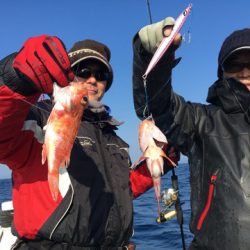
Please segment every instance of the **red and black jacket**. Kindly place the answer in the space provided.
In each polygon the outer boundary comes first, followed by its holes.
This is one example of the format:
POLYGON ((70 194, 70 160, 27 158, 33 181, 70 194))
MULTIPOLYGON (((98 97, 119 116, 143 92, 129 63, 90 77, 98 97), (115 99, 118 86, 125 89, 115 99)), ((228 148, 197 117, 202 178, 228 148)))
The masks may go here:
POLYGON ((1 74, 0 81, 0 162, 7 165, 12 170, 13 186, 14 224, 14 231, 19 238, 36 240, 45 239, 57 242, 63 242, 76 246, 121 246, 126 244, 132 234, 133 216, 132 199, 140 195, 152 186, 152 181, 145 164, 132 172, 129 168, 131 164, 128 152, 128 146, 115 132, 117 125, 111 122, 112 118, 105 113, 94 113, 89 110, 85 112, 85 117, 81 124, 71 155, 70 164, 67 170, 62 170, 60 174, 60 193, 59 198, 55 203, 52 199, 47 180, 47 164, 41 165, 41 153, 44 136, 43 128, 46 124, 52 106, 47 100, 34 105, 38 101, 39 94, 28 95, 25 89, 19 86, 15 86, 14 80, 7 86, 5 82, 9 83, 4 76, 7 69, 12 70, 8 65, 12 59, 8 57, 1 62, 0 72, 1 74))

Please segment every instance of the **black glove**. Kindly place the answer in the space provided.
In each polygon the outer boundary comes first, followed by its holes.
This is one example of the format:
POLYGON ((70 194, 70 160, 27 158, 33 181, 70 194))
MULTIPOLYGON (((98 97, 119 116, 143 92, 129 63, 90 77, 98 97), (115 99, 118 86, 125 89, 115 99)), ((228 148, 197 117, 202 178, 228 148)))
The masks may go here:
MULTIPOLYGON (((74 74, 71 69, 70 62, 64 45, 62 41, 58 38, 54 36, 41 35, 36 37, 29 38, 24 44, 20 51, 16 55, 13 62, 13 67, 16 71, 18 75, 25 83, 26 87, 28 83, 32 86, 33 92, 48 93, 48 94, 52 93, 53 89, 53 83, 56 82, 59 86, 63 87, 68 85, 68 83, 74 79, 74 74)), ((26 92, 21 86, 17 86, 17 90, 23 90, 18 92, 26 92)), ((12 88, 14 83, 12 83, 12 88)))

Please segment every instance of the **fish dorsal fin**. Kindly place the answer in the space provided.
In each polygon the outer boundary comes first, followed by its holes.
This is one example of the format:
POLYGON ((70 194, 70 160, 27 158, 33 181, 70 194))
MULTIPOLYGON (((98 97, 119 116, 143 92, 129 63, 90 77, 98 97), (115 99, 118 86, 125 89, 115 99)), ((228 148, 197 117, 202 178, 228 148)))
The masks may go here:
POLYGON ((144 152, 148 145, 154 140, 158 142, 161 142, 161 144, 167 144, 168 142, 166 137, 162 132, 155 124, 153 120, 145 120, 140 124, 139 131, 139 144, 142 151, 143 152, 144 152))
POLYGON ((166 137, 160 129, 155 125, 153 126, 152 127, 152 136, 156 141, 164 143, 168 143, 167 139, 166 137))

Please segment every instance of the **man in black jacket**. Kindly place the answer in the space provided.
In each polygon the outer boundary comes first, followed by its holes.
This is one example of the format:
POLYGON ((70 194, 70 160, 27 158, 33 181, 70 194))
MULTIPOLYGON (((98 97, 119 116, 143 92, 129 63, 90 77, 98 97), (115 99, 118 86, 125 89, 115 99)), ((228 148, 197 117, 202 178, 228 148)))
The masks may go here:
MULTIPOLYGON (((68 55, 61 40, 52 36, 43 35, 28 39, 19 52, 10 55, 0 61, 0 162, 7 165, 12 170, 14 217, 12 232, 19 238, 13 249, 34 249, 45 250, 68 249, 77 250, 108 249, 116 250, 131 247, 129 240, 133 233, 133 213, 132 200, 152 186, 152 180, 144 164, 136 170, 130 171, 131 162, 128 152, 129 146, 114 132, 121 123, 111 116, 108 107, 99 102, 110 87, 113 79, 113 72, 110 63, 110 51, 106 45, 93 40, 85 40, 77 42, 69 51, 68 55), (59 179, 59 194, 57 200, 53 200, 49 189, 47 177, 48 172, 47 163, 42 166, 41 157, 42 147, 44 136, 43 131, 53 104, 46 100, 36 104, 41 93, 52 94, 54 82, 62 87, 67 86, 73 80, 82 82, 88 91, 88 98, 91 104, 85 112, 71 154, 69 167, 60 170, 59 179)), ((173 156, 172 160, 177 161, 173 156)))
POLYGON ((146 92, 142 78, 157 46, 163 37, 162 34, 169 35, 174 24, 174 20, 170 18, 165 26, 163 21, 143 28, 136 35, 133 42, 134 55, 133 70, 133 84, 135 109, 139 118, 144 119, 141 107, 145 107, 145 100, 148 100, 148 107, 157 125, 166 135, 170 143, 188 157, 190 169, 191 199, 191 207, 192 211, 190 224, 190 228, 194 236, 190 249, 228 249, 232 250, 241 249, 248 250, 250 245, 249 231, 250 227, 250 139, 250 121, 249 117, 250 95, 250 28, 235 31, 226 38, 221 48, 218 59, 218 79, 209 89, 207 100, 209 105, 199 104, 185 101, 185 99, 174 92, 171 83, 171 70, 178 62, 174 56, 175 49, 179 46, 181 39, 180 33, 175 39, 174 43, 147 77, 146 92))

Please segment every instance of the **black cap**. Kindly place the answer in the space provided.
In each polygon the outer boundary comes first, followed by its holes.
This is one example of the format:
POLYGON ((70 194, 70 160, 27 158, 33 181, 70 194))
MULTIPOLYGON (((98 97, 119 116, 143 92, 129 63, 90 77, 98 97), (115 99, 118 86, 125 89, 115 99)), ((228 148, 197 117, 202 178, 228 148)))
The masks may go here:
POLYGON ((250 49, 250 29, 248 28, 244 28, 246 29, 237 30, 230 34, 224 41, 221 48, 218 59, 218 77, 221 78, 222 78, 222 69, 221 67, 223 64, 231 55, 240 50, 246 49, 250 49))
POLYGON ((92 40, 86 39, 88 40, 84 40, 76 42, 73 46, 68 52, 69 57, 71 64, 72 68, 73 67, 79 63, 89 59, 95 59, 103 64, 106 68, 109 73, 109 78, 107 81, 107 85, 105 91, 107 91, 110 87, 112 83, 113 79, 113 71, 111 66, 109 62, 110 61, 111 53, 108 47, 105 45, 101 43, 94 40, 92 40))

